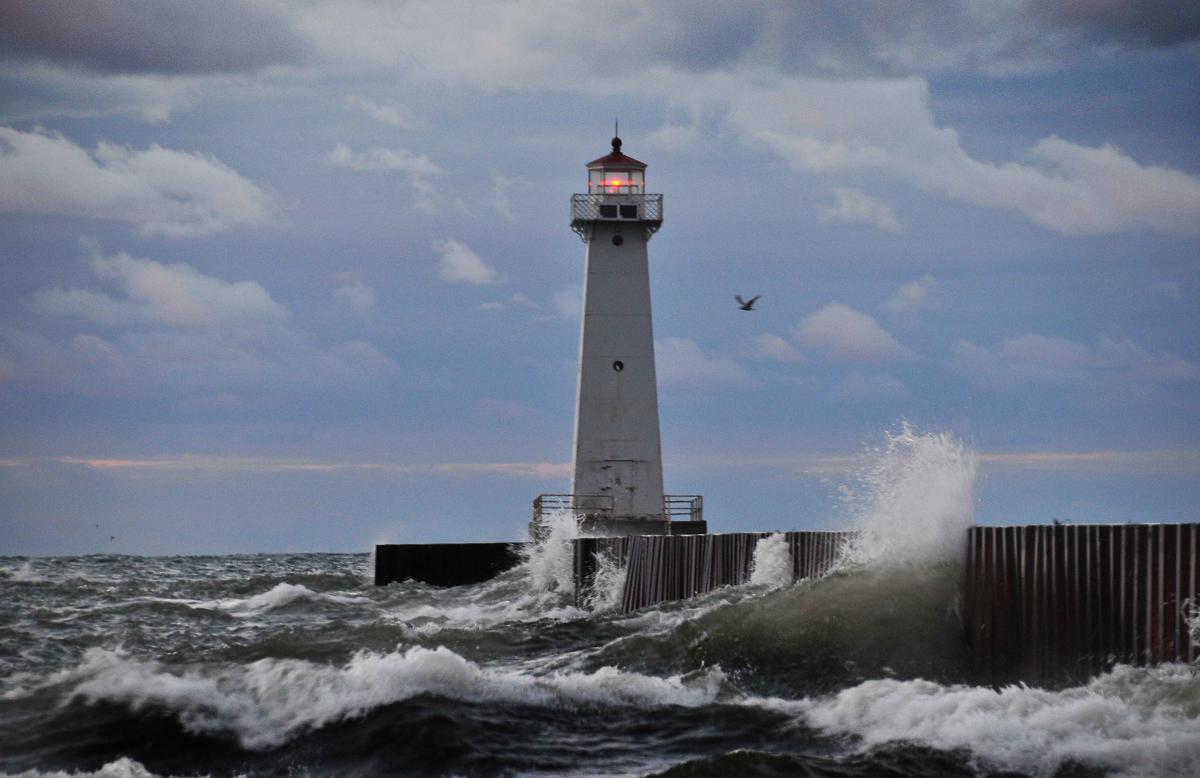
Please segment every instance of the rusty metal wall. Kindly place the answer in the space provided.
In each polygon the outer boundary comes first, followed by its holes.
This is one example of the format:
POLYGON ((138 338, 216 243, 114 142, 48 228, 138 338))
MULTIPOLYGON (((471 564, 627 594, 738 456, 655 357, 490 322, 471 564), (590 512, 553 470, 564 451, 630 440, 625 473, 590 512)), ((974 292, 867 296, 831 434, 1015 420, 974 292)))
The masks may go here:
POLYGON ((1044 685, 1083 680, 1117 663, 1150 664, 1166 661, 1194 662, 1200 655, 1200 648, 1186 618, 1200 602, 1200 524, 1132 524, 1124 525, 1049 525, 971 528, 968 533, 968 563, 965 619, 976 671, 994 686, 1018 681, 1044 685))
MULTIPOLYGON (((642 536, 581 539, 574 541, 576 597, 579 601, 590 586, 597 564, 597 554, 621 561, 627 569, 621 612, 628 612, 659 603, 687 599, 725 586, 745 583, 749 580, 755 547, 758 541, 774 533, 731 533, 712 535, 669 536, 642 536)), ((834 565, 842 545, 851 534, 844 532, 788 532, 784 534, 790 548, 794 580, 822 575, 834 565)))

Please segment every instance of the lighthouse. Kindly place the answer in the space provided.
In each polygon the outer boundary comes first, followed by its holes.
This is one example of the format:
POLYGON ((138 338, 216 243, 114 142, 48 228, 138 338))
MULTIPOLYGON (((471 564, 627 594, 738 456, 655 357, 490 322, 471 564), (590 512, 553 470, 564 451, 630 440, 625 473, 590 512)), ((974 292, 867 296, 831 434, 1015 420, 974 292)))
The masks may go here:
POLYGON ((607 535, 657 534, 705 532, 699 496, 672 496, 664 494, 647 245, 663 222, 663 195, 646 193, 646 164, 623 153, 621 138, 613 137, 609 154, 587 163, 587 191, 571 197, 570 226, 585 244, 584 285, 570 494, 539 496, 534 504, 534 525, 550 509, 568 510, 581 517, 586 530, 607 535))

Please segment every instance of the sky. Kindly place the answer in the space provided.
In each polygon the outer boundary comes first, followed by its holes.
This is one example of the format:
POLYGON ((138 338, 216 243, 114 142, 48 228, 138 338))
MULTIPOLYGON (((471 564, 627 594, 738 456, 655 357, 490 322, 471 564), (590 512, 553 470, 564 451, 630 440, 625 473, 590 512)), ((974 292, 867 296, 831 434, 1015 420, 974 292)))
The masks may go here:
POLYGON ((586 189, 585 163, 608 152, 616 117, 626 153, 647 163, 647 190, 664 194, 665 224, 649 245, 665 481, 671 494, 702 494, 711 531, 838 528, 864 457, 905 426, 958 439, 979 455, 973 510, 978 523, 1198 521, 1200 496, 1200 5, 1164 0, 929 2, 493 2, 0 0, 0 554, 178 554, 369 550, 377 542, 495 541, 522 538, 535 495, 568 490, 585 245, 569 228, 569 195, 586 189), (733 295, 763 295, 753 312, 739 311, 733 295))

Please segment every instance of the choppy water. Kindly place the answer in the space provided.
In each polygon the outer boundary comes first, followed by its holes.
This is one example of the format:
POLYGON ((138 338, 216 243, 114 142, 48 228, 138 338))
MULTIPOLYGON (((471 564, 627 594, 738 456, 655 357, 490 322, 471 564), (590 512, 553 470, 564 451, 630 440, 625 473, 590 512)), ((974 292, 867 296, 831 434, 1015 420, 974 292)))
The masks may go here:
POLYGON ((366 555, 175 557, 0 558, 0 775, 597 775, 744 776, 1200 775, 1200 676, 1192 666, 1120 667, 1082 687, 1054 690, 1018 687, 997 690, 971 685, 958 610, 961 566, 952 553, 929 553, 942 541, 936 524, 956 530, 969 516, 971 465, 952 444, 904 430, 879 456, 899 460, 878 478, 860 528, 885 527, 881 512, 928 541, 908 549, 881 530, 856 551, 853 563, 822 580, 780 586, 778 544, 761 543, 752 584, 622 617, 606 609, 621 575, 608 570, 590 608, 576 608, 572 599, 566 522, 517 569, 485 584, 440 590, 415 583, 371 586, 372 560, 366 555), (922 503, 913 480, 946 487, 922 503))

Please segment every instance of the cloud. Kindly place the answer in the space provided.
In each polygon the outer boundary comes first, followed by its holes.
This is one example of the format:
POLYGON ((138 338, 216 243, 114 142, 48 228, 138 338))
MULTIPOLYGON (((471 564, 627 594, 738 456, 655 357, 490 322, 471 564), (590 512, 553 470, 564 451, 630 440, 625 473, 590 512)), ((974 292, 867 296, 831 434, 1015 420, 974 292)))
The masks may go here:
POLYGON ((95 257, 90 266, 95 279, 111 289, 81 288, 39 290, 32 298, 37 314, 74 318, 103 329, 103 334, 79 331, 61 340, 40 334, 33 325, 0 332, 0 362, 11 366, 13 382, 30 390, 120 396, 180 396, 272 392, 282 387, 319 393, 328 389, 363 390, 393 378, 400 372, 394 361, 370 343, 359 340, 329 343, 297 326, 290 311, 256 281, 225 281, 184 264, 166 264, 121 254, 95 257))
POLYGON ((1200 7, 1194 3, 1171 0, 1107 0, 1100 2, 1085 0, 1044 0, 1029 4, 1029 10, 1058 26, 1075 31, 1083 36, 1103 41, 1117 41, 1127 45, 1159 47, 1170 46, 1194 40, 1200 37, 1200 7))
POLYGON ((578 284, 573 284, 554 293, 551 300, 553 306, 563 318, 578 320, 582 314, 583 294, 582 286, 578 284))
POLYGON ((292 5, 290 11, 295 23, 329 61, 404 72, 408 77, 447 85, 483 88, 583 88, 617 93, 651 70, 699 75, 740 66, 788 74, 829 78, 892 77, 956 70, 1003 74, 1061 67, 1064 60, 1093 58, 1117 48, 1174 45, 1198 38, 1200 14, 1183 2, 1129 0, 984 3, 897 3, 881 0, 849 4, 843 2, 702 4, 664 1, 637 6, 565 0, 549 5, 516 1, 481 5, 463 0, 418 0, 402 6, 341 0, 292 5))
POLYGON ((515 309, 538 310, 538 304, 524 294, 518 293, 514 293, 508 301, 491 301, 483 303, 478 306, 480 311, 501 311, 515 309))
POLYGON ((1042 174, 1051 180, 1064 184, 1062 193, 1072 195, 1060 201, 1050 200, 1037 203, 1029 210, 1031 218, 1047 227, 1068 233, 1110 232, 1127 227, 1147 226, 1163 230, 1190 233, 1200 231, 1200 179, 1182 172, 1156 166, 1142 166, 1110 145, 1097 148, 1083 147, 1052 136, 1037 142, 1031 153, 1032 158, 1043 165, 1042 174))
POLYGON ((439 278, 452 283, 465 283, 475 285, 490 285, 498 280, 498 273, 490 267, 474 252, 464 244, 456 240, 434 240, 431 245, 434 251, 439 254, 439 278))
POLYGON ((365 321, 373 317, 376 311, 376 294, 373 288, 361 282, 355 282, 337 286, 332 293, 334 311, 341 316, 354 320, 365 321))
POLYGON ((134 114, 149 122, 165 122, 178 109, 193 105, 197 93, 203 85, 201 77, 186 78, 138 74, 84 77, 78 71, 36 62, 0 62, 0 92, 5 93, 5 100, 0 101, 0 122, 10 123, 36 121, 48 116, 76 118, 105 117, 116 114, 134 114))
POLYGON ((885 302, 880 307, 888 313, 901 317, 911 317, 921 312, 928 311, 940 310, 942 306, 942 292, 937 280, 928 274, 918 279, 904 284, 885 302))
POLYGON ((753 386, 755 382, 735 360, 729 357, 707 354, 693 341, 689 339, 668 337, 655 340, 656 369, 659 385, 665 387, 681 387, 697 391, 731 388, 744 388, 753 386))
POLYGON ((530 180, 521 176, 505 177, 493 171, 491 175, 492 189, 492 204, 496 211, 507 221, 516 224, 520 219, 514 207, 510 193, 515 190, 520 193, 528 191, 532 185, 530 180))
POLYGON ((112 257, 95 256, 90 264, 97 279, 114 282, 125 298, 116 299, 103 292, 77 288, 67 289, 51 288, 35 293, 34 300, 42 312, 59 315, 74 315, 104 327, 137 322, 154 323, 183 328, 239 327, 286 323, 289 317, 288 311, 273 299, 261 285, 253 281, 228 282, 202 274, 186 264, 165 265, 149 259, 138 259, 122 252, 112 257))
POLYGON ((937 127, 930 109, 927 83, 919 79, 840 82, 809 79, 782 79, 768 85, 748 85, 728 76, 713 76, 703 93, 724 99, 729 107, 728 122, 745 143, 772 151, 798 172, 880 171, 928 190, 976 205, 1017 211, 1044 227, 1065 234, 1105 233, 1134 228, 1150 228, 1183 233, 1200 232, 1200 178, 1172 169, 1142 165, 1110 145, 1093 149, 1050 136, 1036 143, 1023 160, 997 164, 973 159, 962 147, 953 128, 937 127))
MULTIPOLYGON (((487 90, 552 89, 603 95, 636 95, 667 101, 674 111, 695 116, 723 115, 717 129, 751 147, 770 150, 800 173, 881 172, 926 190, 979 206, 1017 211, 1048 229, 1069 235, 1146 228, 1188 233, 1200 231, 1200 179, 1179 171, 1141 164, 1112 146, 1087 147, 1049 136, 1016 159, 998 162, 975 159, 964 149, 954 128, 939 125, 933 116, 925 73, 967 68, 999 73, 1060 66, 1079 43, 1085 57, 1115 46, 1140 45, 1120 31, 1129 27, 1166 28, 1172 12, 1108 13, 1108 18, 1134 20, 1105 26, 1072 22, 1068 2, 1051 19, 1023 4, 904 5, 872 2, 867 11, 838 2, 725 7, 658 3, 641 6, 635 14, 617 5, 506 3, 479 8, 474 3, 416 2, 399 9, 362 3, 306 6, 296 11, 297 22, 332 59, 369 67, 397 68, 417 81, 487 90), (601 44, 594 29, 607 31, 601 44)), ((852 199, 835 203, 830 213, 891 225, 886 211, 852 199)), ((1187 30, 1197 14, 1187 13, 1187 30)))
POLYGON ((860 191, 844 187, 834 187, 835 202, 830 206, 821 208, 817 214, 823 223, 835 221, 850 223, 864 223, 889 231, 898 231, 900 226, 891 209, 887 204, 875 199, 860 191))
POLYGON ((345 97, 344 101, 346 105, 360 110, 365 114, 376 121, 400 129, 410 129, 412 125, 408 112, 404 107, 393 101, 381 103, 351 95, 345 97))
POLYGON ((392 149, 376 148, 356 153, 343 143, 337 143, 327 157, 332 165, 358 171, 397 172, 403 175, 415 194, 417 207, 427 212, 435 212, 438 194, 431 179, 444 174, 443 170, 423 155, 415 155, 405 149, 392 149))
POLYGON ((777 335, 766 333, 748 337, 744 341, 744 353, 751 358, 764 361, 785 362, 795 363, 805 361, 804 357, 791 342, 777 335))
POLYGON ((207 0, 201 3, 132 2, 128 0, 12 0, 0 4, 0 51, 5 59, 47 61, 100 73, 158 73, 169 74, 253 72, 272 65, 304 62, 310 48, 276 5, 238 0, 207 0))
POLYGON ((1129 389, 1141 386, 1200 382, 1200 364, 1166 353, 1153 353, 1131 340, 1102 336, 1090 345, 1069 340, 1030 333, 1005 340, 994 350, 960 339, 953 345, 953 359, 956 367, 980 385, 1002 389, 1026 383, 1078 384, 1104 388, 1129 389))
POLYGON ((873 362, 911 358, 911 352, 888 333, 870 316, 841 303, 832 303, 807 317, 795 328, 794 337, 803 345, 822 350, 834 360, 847 362, 873 362))
POLYGON ((28 133, 0 126, 0 211, 58 215, 121 221, 135 225, 142 234, 172 237, 200 235, 223 231, 236 226, 266 224, 280 208, 274 197, 217 160, 201 154, 177 151, 152 145, 141 152, 102 142, 91 153, 58 134, 37 130, 28 133))
POLYGON ((103 292, 74 288, 49 288, 36 291, 33 298, 36 309, 43 313, 55 316, 74 316, 104 327, 109 327, 139 321, 142 317, 142 312, 139 307, 129 302, 115 299, 103 292))
MULTIPOLYGON (((620 4, 510 2, 490 4, 421 0, 400 5, 347 1, 277 5, 296 35, 312 44, 326 67, 400 72, 407 81, 484 90, 563 90, 594 95, 636 96, 666 101, 676 114, 717 117, 711 130, 774 153, 799 172, 875 171, 963 202, 1018 212, 1048 229, 1071 235, 1144 228, 1191 233, 1200 229, 1200 179, 1177 170, 1140 163, 1112 146, 1088 147, 1049 136, 1015 159, 996 162, 975 159, 963 148, 953 127, 940 126, 932 113, 925 74, 964 68, 998 73, 1062 66, 1064 56, 1097 56, 1114 47, 1168 44, 1195 39, 1198 14, 1155 1, 1140 8, 1115 0, 1094 11, 1065 0, 1046 12, 1024 3, 966 5, 869 3, 867 11, 841 3, 696 5, 672 3, 644 4, 634 12, 620 4)), ((378 149, 357 154, 339 143, 330 158, 350 168, 402 170, 419 193, 418 205, 429 210, 436 165, 405 150, 378 149)), ((854 218, 892 230, 887 206, 850 197, 827 209, 828 218, 854 218)), ((355 98, 359 107, 386 121, 405 119, 398 107, 355 98)), ((678 125, 670 124, 662 138, 678 135, 678 125)))
POLYGON ((356 153, 343 143, 337 143, 329 155, 329 160, 334 165, 360 171, 396 171, 404 173, 415 178, 427 178, 445 172, 424 155, 415 155, 405 149, 387 149, 377 148, 364 152, 356 153))
POLYGON ((374 474, 387 477, 440 475, 457 476, 498 475, 534 478, 558 478, 570 475, 571 463, 564 462, 419 462, 310 460, 261 457, 247 457, 200 454, 183 454, 174 456, 127 458, 100 456, 62 456, 0 459, 0 468, 27 468, 49 463, 72 465, 106 473, 140 478, 181 474, 268 473, 298 472, 317 476, 344 473, 374 474))

